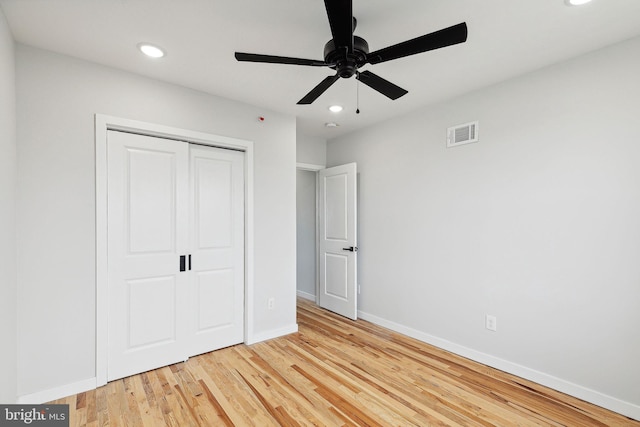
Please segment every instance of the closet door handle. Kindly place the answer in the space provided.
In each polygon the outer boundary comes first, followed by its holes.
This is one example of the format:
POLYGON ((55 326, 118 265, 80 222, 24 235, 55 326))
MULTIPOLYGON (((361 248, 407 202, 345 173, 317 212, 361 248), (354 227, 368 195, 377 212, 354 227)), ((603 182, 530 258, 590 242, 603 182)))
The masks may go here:
POLYGON ((190 253, 188 256, 188 270, 191 271, 192 269, 192 256, 190 253))
POLYGON ((180 265, 180 272, 182 272, 186 271, 186 257, 185 255, 181 255, 180 258, 179 267, 180 265))
POLYGON ((342 248, 342 250, 347 251, 353 252, 357 252, 358 250, 358 248, 353 246, 351 246, 347 248, 342 248))

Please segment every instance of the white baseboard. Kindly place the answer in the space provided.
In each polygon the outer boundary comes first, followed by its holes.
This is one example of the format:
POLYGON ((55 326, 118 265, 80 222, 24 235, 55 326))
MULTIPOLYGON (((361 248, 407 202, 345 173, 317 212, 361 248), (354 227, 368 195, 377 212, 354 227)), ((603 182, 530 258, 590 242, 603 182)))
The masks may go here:
POLYGON ((19 396, 17 402, 19 404, 41 404, 73 395, 95 389, 97 383, 95 378, 91 378, 85 380, 46 390, 30 394, 19 396))
POLYGON ((472 349, 411 328, 358 310, 359 318, 453 353, 472 360, 517 376, 567 394, 634 419, 640 420, 640 406, 604 394, 599 392, 550 375, 491 355, 477 351, 472 349))
MULTIPOLYGON (((85 380, 38 392, 19 396, 17 400, 17 404, 41 404, 98 388, 97 378, 91 378, 85 380)), ((247 344, 253 344, 286 335, 298 332, 298 325, 294 324, 287 327, 255 334, 247 344)))
POLYGON ((300 290, 297 290, 297 296, 314 302, 316 301, 316 296, 313 294, 308 293, 300 290))
POLYGON ((298 332, 298 324, 294 324, 289 326, 256 334, 249 338, 247 342, 248 345, 256 344, 256 343, 280 337, 286 335, 298 332))

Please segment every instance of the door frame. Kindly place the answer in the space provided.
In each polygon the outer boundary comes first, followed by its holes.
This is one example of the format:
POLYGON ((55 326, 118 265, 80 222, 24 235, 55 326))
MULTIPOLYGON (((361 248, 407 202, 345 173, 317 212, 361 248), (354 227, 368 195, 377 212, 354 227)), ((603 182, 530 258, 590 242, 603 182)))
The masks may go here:
POLYGON ((253 342, 254 256, 253 252, 254 244, 254 207, 253 203, 254 145, 253 141, 238 139, 161 125, 100 114, 95 114, 95 162, 96 174, 95 178, 96 198, 96 342, 96 382, 98 387, 107 384, 108 318, 108 269, 107 246, 108 242, 107 229, 107 131, 112 130, 121 131, 221 148, 243 151, 245 159, 245 229, 244 343, 253 342))

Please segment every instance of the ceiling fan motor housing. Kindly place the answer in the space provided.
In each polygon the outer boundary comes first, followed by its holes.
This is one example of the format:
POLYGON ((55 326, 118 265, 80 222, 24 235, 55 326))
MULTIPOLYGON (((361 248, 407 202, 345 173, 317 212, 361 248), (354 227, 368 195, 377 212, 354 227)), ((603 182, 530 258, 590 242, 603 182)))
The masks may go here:
POLYGON ((324 55, 325 62, 338 72, 339 76, 343 78, 349 78, 354 75, 359 67, 366 63, 367 54, 369 53, 369 47, 367 42, 363 38, 353 35, 353 52, 348 53, 348 47, 336 47, 333 39, 329 41, 325 44, 324 55))

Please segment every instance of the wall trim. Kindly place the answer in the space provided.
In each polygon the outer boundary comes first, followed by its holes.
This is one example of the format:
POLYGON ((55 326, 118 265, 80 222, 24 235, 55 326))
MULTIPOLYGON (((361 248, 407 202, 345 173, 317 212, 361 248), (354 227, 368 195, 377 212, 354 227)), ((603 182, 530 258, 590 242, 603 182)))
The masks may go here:
POLYGON ((426 343, 455 354, 494 368, 567 394, 634 419, 640 420, 640 406, 616 398, 533 369, 493 356, 411 328, 362 311, 358 311, 359 318, 426 343))
POLYGON ((96 389, 97 382, 95 377, 62 386, 30 394, 19 396, 17 402, 19 404, 41 404, 91 390, 96 389))
POLYGON ((326 166, 322 165, 313 164, 305 163, 298 163, 300 162, 296 163, 296 168, 299 170, 313 171, 317 172, 318 171, 326 168, 326 166))
POLYGON ((254 334, 251 341, 245 343, 248 345, 250 345, 269 340, 277 338, 298 332, 298 323, 281 328, 263 332, 258 334, 254 334))
POLYGON ((315 302, 316 300, 316 296, 313 294, 299 290, 297 290, 297 296, 301 298, 315 302))
POLYGON ((95 178, 96 196, 96 366, 96 376, 94 387, 107 384, 108 329, 107 236, 107 130, 116 130, 177 140, 204 145, 238 150, 245 152, 245 310, 244 343, 256 342, 253 321, 254 323, 254 143, 250 141, 183 129, 100 114, 95 114, 95 152, 96 174, 95 178))

